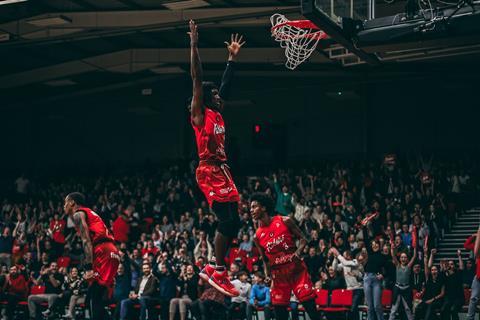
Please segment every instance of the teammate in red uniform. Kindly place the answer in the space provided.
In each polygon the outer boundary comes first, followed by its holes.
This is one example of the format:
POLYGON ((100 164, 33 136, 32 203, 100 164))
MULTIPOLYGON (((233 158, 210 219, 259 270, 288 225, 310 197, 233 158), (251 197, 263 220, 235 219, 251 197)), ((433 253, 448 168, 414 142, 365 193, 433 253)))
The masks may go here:
POLYGON ((84 262, 84 266, 86 271, 84 277, 90 284, 88 290, 86 302, 90 311, 90 319, 95 320, 105 320, 105 306, 112 288, 114 280, 120 261, 118 251, 114 243, 114 239, 101 218, 93 211, 85 206, 85 195, 75 192, 67 195, 64 202, 64 209, 66 213, 72 217, 76 228, 79 233, 83 243, 85 257, 84 262))
POLYGON ((306 266, 300 257, 302 252, 308 242, 299 227, 289 217, 277 216, 270 217, 269 213, 274 211, 273 201, 266 194, 256 194, 251 197, 251 213, 252 217, 258 223, 254 241, 262 256, 264 264, 264 268, 267 282, 271 280, 271 301, 274 308, 275 315, 275 319, 280 320, 287 320, 289 317, 287 308, 290 303, 291 292, 293 292, 307 312, 312 320, 319 320, 320 316, 316 309, 315 300, 316 295, 309 275, 306 266), (298 248, 295 243, 295 238, 299 240, 300 244, 298 248))
POLYGON ((191 73, 193 84, 193 95, 190 108, 191 114, 191 121, 195 134, 200 162, 196 172, 197 183, 204 194, 210 206, 215 213, 219 221, 215 242, 215 249, 216 265, 209 262, 199 275, 224 294, 230 296, 237 296, 239 293, 228 279, 225 264, 225 256, 231 239, 237 236, 239 225, 238 207, 239 195, 226 162, 227 158, 224 150, 225 138, 225 126, 221 112, 223 108, 223 100, 226 96, 233 71, 234 61, 242 45, 242 36, 232 35, 230 43, 226 42, 229 55, 229 60, 219 90, 212 82, 202 82, 202 68, 198 50, 198 34, 196 24, 191 20, 189 24, 190 28, 191 54, 191 73))

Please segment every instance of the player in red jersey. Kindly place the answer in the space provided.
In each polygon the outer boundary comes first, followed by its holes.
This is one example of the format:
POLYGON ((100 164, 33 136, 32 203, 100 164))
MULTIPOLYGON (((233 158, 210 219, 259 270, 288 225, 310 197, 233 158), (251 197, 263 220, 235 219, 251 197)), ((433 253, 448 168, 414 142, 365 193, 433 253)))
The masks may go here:
POLYGON ((210 206, 215 213, 219 221, 215 241, 215 249, 216 265, 209 262, 199 275, 223 294, 236 297, 239 293, 228 279, 225 264, 225 256, 231 239, 237 236, 239 225, 238 207, 239 195, 226 162, 227 158, 224 150, 225 138, 225 126, 221 112, 223 108, 223 99, 225 99, 233 72, 234 61, 242 45, 242 36, 232 35, 230 43, 226 42, 229 55, 229 60, 219 90, 212 82, 202 82, 202 68, 198 48, 198 34, 196 24, 191 20, 189 24, 190 28, 191 54, 191 73, 193 84, 193 95, 190 108, 192 125, 195 133, 200 162, 196 172, 197 183, 204 194, 210 206))
POLYGON ((118 266, 120 262, 118 251, 114 243, 114 238, 107 228, 102 219, 93 211, 85 206, 85 195, 75 192, 67 195, 64 201, 64 212, 72 217, 76 228, 79 233, 83 243, 85 257, 84 260, 84 267, 86 271, 84 277, 90 284, 87 295, 86 303, 90 311, 90 319, 95 320, 106 320, 105 307, 112 289, 114 278, 117 273, 118 266))
POLYGON ((289 318, 287 308, 290 303, 291 292, 293 292, 305 309, 312 320, 320 320, 320 315, 316 309, 315 300, 316 295, 306 266, 300 257, 303 250, 307 244, 307 240, 302 232, 291 218, 277 215, 272 217, 268 213, 273 212, 274 208, 273 202, 266 194, 254 194, 251 198, 251 212, 252 218, 258 223, 254 241, 259 250, 262 255, 267 282, 271 280, 271 301, 274 308, 275 315, 275 319, 280 320, 286 320, 289 318), (295 239, 298 239, 300 243, 299 247, 296 246, 295 239))

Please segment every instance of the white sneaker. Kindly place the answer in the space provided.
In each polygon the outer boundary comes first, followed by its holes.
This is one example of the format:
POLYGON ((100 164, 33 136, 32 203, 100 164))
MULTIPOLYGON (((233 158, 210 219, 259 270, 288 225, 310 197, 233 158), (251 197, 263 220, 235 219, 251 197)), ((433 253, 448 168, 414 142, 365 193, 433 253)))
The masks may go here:
POLYGON ((51 313, 50 309, 46 309, 46 310, 42 312, 42 314, 44 317, 48 317, 51 313))

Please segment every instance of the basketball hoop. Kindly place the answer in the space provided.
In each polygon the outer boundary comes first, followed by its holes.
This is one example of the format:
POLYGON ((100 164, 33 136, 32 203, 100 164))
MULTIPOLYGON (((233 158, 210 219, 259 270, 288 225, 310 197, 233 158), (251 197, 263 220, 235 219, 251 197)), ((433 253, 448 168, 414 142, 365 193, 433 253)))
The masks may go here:
POLYGON ((278 43, 279 41, 281 47, 285 49, 285 55, 287 59, 285 66, 290 69, 293 70, 307 59, 315 49, 319 41, 328 37, 326 33, 319 29, 315 24, 308 20, 299 20, 291 21, 281 14, 273 14, 270 19, 272 26, 271 30, 272 36, 278 43))

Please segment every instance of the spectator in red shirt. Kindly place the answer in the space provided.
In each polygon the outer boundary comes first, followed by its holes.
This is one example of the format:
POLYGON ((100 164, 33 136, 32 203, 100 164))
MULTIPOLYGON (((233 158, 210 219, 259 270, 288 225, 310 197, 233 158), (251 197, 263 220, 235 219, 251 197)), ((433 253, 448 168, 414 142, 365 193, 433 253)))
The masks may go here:
POLYGON ((116 219, 113 223, 112 228, 113 233, 116 241, 120 242, 124 242, 127 243, 129 239, 130 227, 130 220, 129 216, 130 214, 130 210, 126 209, 124 213, 120 213, 116 219))
POLYGON ((25 300, 28 294, 28 290, 29 290, 27 281, 24 275, 20 273, 18 267, 14 265, 15 266, 10 267, 10 271, 6 278, 6 280, 3 289, 5 296, 5 300, 7 300, 6 313, 7 320, 13 319, 14 311, 17 306, 17 303, 21 300, 25 300))
POLYGON ((147 245, 146 247, 142 249, 142 257, 145 257, 148 256, 151 252, 155 257, 159 251, 159 248, 155 246, 153 240, 149 240, 147 241, 147 245))
POLYGON ((50 222, 48 232, 53 240, 52 244, 53 244, 54 253, 53 256, 54 258, 62 256, 65 243, 65 239, 64 232, 66 225, 65 220, 57 213, 55 213, 53 218, 50 222))
POLYGON ((466 319, 469 320, 473 320, 475 315, 476 309, 477 304, 480 299, 480 251, 480 227, 476 234, 469 237, 464 244, 465 249, 473 251, 476 259, 476 269, 475 276, 473 279, 471 287, 471 296, 469 304, 468 311, 466 319))

